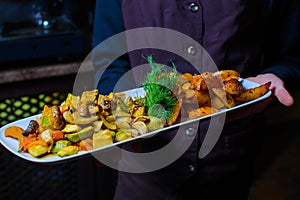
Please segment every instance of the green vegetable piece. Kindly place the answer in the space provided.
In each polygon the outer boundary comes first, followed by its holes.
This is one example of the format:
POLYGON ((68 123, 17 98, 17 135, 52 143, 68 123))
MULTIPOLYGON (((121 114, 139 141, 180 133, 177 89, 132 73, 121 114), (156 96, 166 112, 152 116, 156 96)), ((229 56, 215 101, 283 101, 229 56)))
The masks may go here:
POLYGON ((72 109, 74 108, 76 109, 78 104, 80 101, 80 96, 74 96, 73 94, 69 93, 68 94, 68 95, 64 103, 64 104, 68 106, 72 109))
POLYGON ((94 134, 93 126, 89 126, 87 127, 86 127, 81 130, 80 131, 75 133, 65 134, 66 138, 70 141, 75 143, 92 136, 93 132, 94 134))
POLYGON ((82 128, 78 125, 74 124, 67 124, 62 131, 62 132, 69 133, 79 132, 81 129, 82 128))
POLYGON ((116 132, 111 130, 110 129, 110 134, 112 138, 114 138, 116 134, 116 132))
POLYGON ((43 116, 42 118, 41 125, 42 127, 47 129, 50 128, 50 130, 52 126, 47 116, 43 116))
POLYGON ((29 148, 28 149, 29 154, 33 156, 34 157, 38 157, 48 152, 49 147, 41 145, 36 145, 34 146, 33 146, 29 148))
POLYGON ((70 93, 69 92, 65 101, 66 102, 67 102, 71 101, 73 95, 70 93))
POLYGON ((78 153, 79 151, 79 150, 78 146, 64 146, 66 147, 62 147, 62 149, 57 152, 57 155, 61 157, 63 157, 73 155, 78 153))
POLYGON ((115 136, 115 141, 119 142, 120 141, 126 140, 132 138, 132 136, 130 132, 126 131, 125 131, 121 129, 121 130, 118 131, 115 136))
POLYGON ((71 144, 71 142, 67 140, 59 140, 55 142, 55 146, 53 147, 51 151, 52 153, 56 153, 62 149, 62 148, 66 146, 70 146, 71 144))
POLYGON ((163 122, 160 118, 152 116, 149 116, 150 120, 147 124, 146 122, 146 125, 148 129, 149 132, 152 131, 158 130, 164 128, 164 126, 163 122))

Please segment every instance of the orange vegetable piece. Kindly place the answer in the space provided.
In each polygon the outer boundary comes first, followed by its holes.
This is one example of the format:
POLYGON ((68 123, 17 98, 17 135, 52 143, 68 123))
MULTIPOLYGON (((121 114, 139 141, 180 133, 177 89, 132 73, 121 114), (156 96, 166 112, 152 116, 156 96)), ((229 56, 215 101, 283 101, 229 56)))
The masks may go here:
POLYGON ((93 148, 92 140, 89 138, 87 139, 81 140, 79 143, 79 150, 81 151, 85 151, 92 150, 93 148))
POLYGON ((30 142, 27 146, 27 149, 33 146, 41 145, 44 146, 48 146, 48 145, 45 141, 41 140, 38 140, 30 142))
POLYGON ((7 137, 11 137, 19 140, 20 141, 22 140, 24 136, 23 136, 22 132, 23 134, 24 131, 25 130, 20 127, 16 126, 11 126, 6 129, 5 130, 5 136, 7 137))
POLYGON ((63 132, 59 130, 56 130, 52 132, 51 135, 54 141, 65 139, 64 134, 63 132))
POLYGON ((23 152, 26 152, 28 149, 30 143, 37 141, 37 139, 35 135, 33 134, 28 135, 30 136, 24 137, 23 138, 20 142, 19 147, 23 147, 23 152))

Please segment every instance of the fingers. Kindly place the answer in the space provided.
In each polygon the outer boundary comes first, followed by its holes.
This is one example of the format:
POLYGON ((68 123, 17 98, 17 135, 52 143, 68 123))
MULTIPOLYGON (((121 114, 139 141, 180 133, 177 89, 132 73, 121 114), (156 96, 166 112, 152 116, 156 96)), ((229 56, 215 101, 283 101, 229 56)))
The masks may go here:
POLYGON ((286 106, 291 106, 294 104, 294 100, 293 98, 285 88, 284 86, 284 82, 278 77, 276 75, 272 74, 268 73, 270 74, 262 74, 255 77, 249 77, 248 80, 262 84, 268 81, 271 81, 271 85, 269 89, 273 91, 279 102, 286 106))
POLYGON ((255 77, 250 77, 248 78, 247 79, 247 80, 261 84, 263 83, 259 78, 255 77))
POLYGON ((289 93, 284 87, 275 87, 274 95, 276 96, 279 102, 286 106, 292 106, 294 104, 294 100, 292 96, 289 93))

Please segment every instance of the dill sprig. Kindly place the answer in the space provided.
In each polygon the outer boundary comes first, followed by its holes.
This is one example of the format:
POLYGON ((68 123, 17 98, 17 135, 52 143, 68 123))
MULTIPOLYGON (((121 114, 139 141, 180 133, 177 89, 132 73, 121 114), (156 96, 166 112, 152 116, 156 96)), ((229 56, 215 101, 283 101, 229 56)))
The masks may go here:
POLYGON ((173 63, 173 69, 170 73, 166 69, 167 66, 155 63, 152 56, 147 56, 147 60, 151 67, 151 72, 147 74, 144 81, 143 81, 142 85, 146 93, 144 101, 145 106, 147 109, 147 114, 150 116, 155 116, 166 120, 170 118, 172 114, 173 109, 176 104, 176 100, 177 100, 176 96, 172 92, 176 84, 177 78, 177 73, 175 65, 173 63))

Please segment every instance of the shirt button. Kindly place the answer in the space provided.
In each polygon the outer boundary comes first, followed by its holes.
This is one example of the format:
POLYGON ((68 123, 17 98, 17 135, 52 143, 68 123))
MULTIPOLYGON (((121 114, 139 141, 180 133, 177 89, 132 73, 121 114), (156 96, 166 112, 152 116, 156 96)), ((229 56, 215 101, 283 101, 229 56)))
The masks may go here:
POLYGON ((199 6, 195 3, 193 2, 188 5, 188 9, 192 12, 195 13, 199 11, 199 6))
POLYGON ((186 130, 186 135, 191 136, 195 135, 196 132, 194 128, 189 128, 187 129, 186 130))
POLYGON ((193 172, 195 171, 195 167, 194 166, 190 164, 188 167, 188 171, 192 173, 193 172))
POLYGON ((191 45, 187 47, 187 53, 191 55, 195 55, 197 53, 197 49, 192 45, 191 45))

